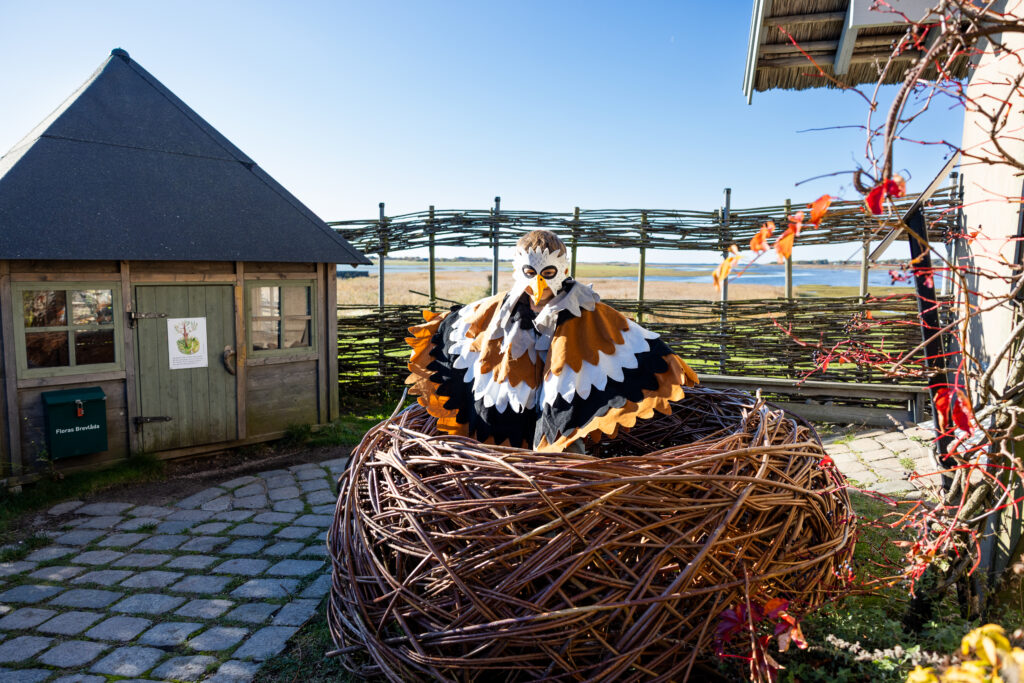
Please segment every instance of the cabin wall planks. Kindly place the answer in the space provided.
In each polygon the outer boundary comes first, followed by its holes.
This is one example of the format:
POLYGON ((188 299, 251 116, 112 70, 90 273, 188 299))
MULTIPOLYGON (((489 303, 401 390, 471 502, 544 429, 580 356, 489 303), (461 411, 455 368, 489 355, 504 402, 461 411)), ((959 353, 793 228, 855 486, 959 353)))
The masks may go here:
POLYGON ((176 300, 192 314, 210 307, 217 312, 215 321, 207 314, 207 338, 219 348, 208 348, 208 368, 216 373, 235 371, 231 391, 223 391, 220 382, 194 386, 196 399, 209 407, 178 416, 190 438, 157 441, 154 454, 163 459, 278 437, 291 426, 324 423, 337 413, 335 294, 336 265, 315 263, 96 261, 0 261, 0 414, 3 418, 0 440, 0 483, 12 487, 39 476, 50 468, 67 472, 111 465, 146 447, 145 429, 160 427, 159 416, 146 411, 166 388, 166 377, 178 371, 161 368, 168 358, 139 348, 139 334, 141 325, 166 326, 165 318, 144 317, 133 320, 132 314, 144 316, 167 315, 167 311, 149 310, 176 300), (13 301, 12 284, 38 282, 40 289, 61 287, 61 283, 86 283, 117 291, 122 309, 114 311, 114 324, 122 326, 120 353, 124 367, 119 370, 66 375, 19 378, 16 370, 14 316, 22 314, 21 303, 13 301), (246 283, 275 282, 310 286, 314 339, 310 347, 264 354, 246 352, 250 323, 245 312, 246 283), (105 451, 45 463, 45 426, 41 395, 43 391, 99 386, 106 395, 109 448, 105 451), (199 419, 207 412, 213 415, 215 424, 202 426, 199 419), (137 417, 158 419, 137 425, 137 417), (229 345, 236 355, 224 353, 229 345))

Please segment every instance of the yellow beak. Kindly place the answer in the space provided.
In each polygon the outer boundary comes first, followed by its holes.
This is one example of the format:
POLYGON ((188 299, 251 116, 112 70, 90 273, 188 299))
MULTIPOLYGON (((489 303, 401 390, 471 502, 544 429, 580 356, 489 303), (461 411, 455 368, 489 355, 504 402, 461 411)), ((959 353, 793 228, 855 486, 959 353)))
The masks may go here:
POLYGON ((534 294, 533 295, 533 299, 534 305, 539 305, 545 290, 549 289, 549 288, 544 278, 539 274, 537 274, 532 286, 534 294))

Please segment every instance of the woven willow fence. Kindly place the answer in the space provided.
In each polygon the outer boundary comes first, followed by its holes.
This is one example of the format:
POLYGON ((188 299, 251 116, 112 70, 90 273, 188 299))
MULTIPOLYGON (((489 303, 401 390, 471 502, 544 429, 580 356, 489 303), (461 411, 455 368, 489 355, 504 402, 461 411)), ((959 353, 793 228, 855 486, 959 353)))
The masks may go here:
MULTIPOLYGON (((388 217, 329 222, 339 233, 366 254, 381 254, 437 246, 478 247, 512 246, 523 233, 536 229, 553 230, 573 247, 626 248, 720 251, 735 243, 744 248, 766 220, 774 220, 780 230, 785 228, 787 214, 806 208, 804 204, 791 204, 743 209, 724 208, 710 211, 664 210, 575 210, 570 213, 557 213, 501 210, 499 203, 495 208, 479 210, 430 210, 388 217)), ((880 227, 877 218, 865 215, 862 201, 834 202, 818 228, 807 226, 800 234, 799 245, 819 245, 861 241, 880 227)), ((933 194, 926 208, 930 239, 940 241, 953 231, 956 223, 955 207, 960 204, 956 187, 941 188, 933 194)), ((897 201, 897 210, 901 212, 913 204, 916 194, 897 201)))
MULTIPOLYGON (((854 298, 769 299, 736 301, 725 303, 701 300, 647 301, 642 304, 648 316, 646 326, 656 332, 699 373, 757 377, 800 378, 816 368, 816 354, 793 341, 780 327, 790 329, 796 338, 830 346, 844 341, 897 351, 911 349, 921 341, 914 298, 881 302, 854 298), (864 327, 860 324, 867 310, 884 324, 864 327)), ((409 326, 422 322, 421 306, 386 306, 383 311, 363 306, 339 306, 339 379, 343 395, 361 396, 392 392, 401 386, 407 374, 408 348, 404 340, 409 326)), ((820 380, 874 383, 886 382, 881 374, 862 367, 832 363, 826 372, 814 375, 820 380)), ((630 300, 608 300, 610 304, 635 319, 638 303, 630 300)))
MULTIPOLYGON (((604 210, 551 213, 500 210, 499 203, 491 210, 430 211, 387 217, 369 220, 340 221, 329 224, 365 253, 377 255, 428 247, 431 300, 422 306, 390 305, 384 301, 381 277, 379 306, 339 305, 339 381, 343 396, 379 395, 399 390, 407 373, 407 328, 422 321, 421 309, 445 307, 433 295, 434 251, 437 246, 492 247, 494 255, 493 274, 498 270, 498 246, 513 246, 523 232, 547 228, 560 234, 571 247, 573 268, 578 247, 639 248, 638 299, 607 302, 661 335, 699 373, 798 379, 817 369, 817 354, 793 341, 781 328, 789 329, 796 338, 831 345, 847 341, 897 353, 914 348, 920 341, 916 302, 911 294, 900 300, 874 301, 865 296, 848 298, 793 298, 790 262, 787 266, 787 298, 726 301, 686 300, 645 300, 642 292, 646 249, 719 251, 734 243, 744 247, 766 220, 775 220, 780 234, 790 213, 805 207, 801 204, 731 210, 727 204, 717 211, 604 210), (885 324, 864 327, 859 324, 867 311, 885 324)), ((871 241, 880 238, 878 219, 865 215, 861 201, 835 202, 818 228, 807 226, 798 239, 799 246, 871 241)), ((923 207, 931 241, 947 241, 958 232, 959 191, 953 187, 937 190, 923 207)), ((886 384, 880 372, 849 364, 831 364, 827 372, 814 374, 817 380, 886 384)), ((911 196, 897 202, 897 211, 904 212, 917 197, 911 196)), ((867 289, 865 260, 861 294, 867 289)))

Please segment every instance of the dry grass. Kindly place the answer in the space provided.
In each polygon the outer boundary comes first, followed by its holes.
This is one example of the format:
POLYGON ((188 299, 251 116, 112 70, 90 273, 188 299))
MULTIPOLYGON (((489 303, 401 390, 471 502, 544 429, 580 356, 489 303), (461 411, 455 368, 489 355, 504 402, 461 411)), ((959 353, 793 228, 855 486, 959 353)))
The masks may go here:
MULTIPOLYGON (((439 271, 436 275, 437 297, 467 303, 490 294, 489 274, 476 271, 439 271)), ((413 293, 409 290, 427 293, 429 288, 427 272, 392 272, 385 275, 385 295, 387 304, 427 304, 427 297, 413 293)), ((658 299, 718 300, 719 296, 708 278, 708 282, 647 281, 645 285, 645 299, 658 299)), ((338 304, 377 304, 378 278, 374 275, 367 277, 338 280, 338 304)), ((581 281, 592 286, 605 299, 635 299, 637 292, 637 281, 614 278, 583 277, 581 281)), ((784 288, 777 286, 729 283, 729 300, 770 298, 784 296, 784 288)), ((512 274, 506 269, 499 275, 499 290, 504 291, 512 286, 512 274)))

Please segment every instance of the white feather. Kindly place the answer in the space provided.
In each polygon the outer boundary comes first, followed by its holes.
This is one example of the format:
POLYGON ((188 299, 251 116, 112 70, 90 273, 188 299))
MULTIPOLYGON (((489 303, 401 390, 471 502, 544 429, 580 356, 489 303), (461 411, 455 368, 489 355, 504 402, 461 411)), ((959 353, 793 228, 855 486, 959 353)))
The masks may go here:
POLYGON ((578 374, 570 367, 566 366, 559 375, 549 374, 545 379, 542 389, 542 405, 552 405, 558 396, 570 403, 576 394, 584 399, 588 398, 592 390, 604 391, 609 379, 620 382, 624 379, 624 369, 635 369, 638 365, 637 356, 649 350, 648 336, 643 328, 632 321, 628 321, 628 328, 623 334, 623 343, 616 346, 612 355, 599 350, 597 365, 584 361, 578 374))

